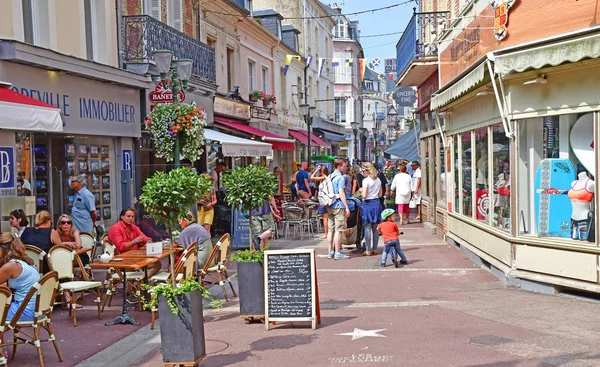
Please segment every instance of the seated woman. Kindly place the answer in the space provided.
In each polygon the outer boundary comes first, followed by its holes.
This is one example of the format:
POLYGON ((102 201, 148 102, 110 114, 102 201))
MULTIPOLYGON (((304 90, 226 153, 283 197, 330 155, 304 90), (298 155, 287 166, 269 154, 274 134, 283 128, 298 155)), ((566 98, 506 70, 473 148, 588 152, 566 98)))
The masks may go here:
MULTIPOLYGON (((121 211, 120 216, 120 221, 111 226, 108 233, 108 241, 118 248, 120 253, 143 248, 147 242, 152 242, 151 238, 143 234, 139 228, 134 224, 135 216, 135 209, 128 207, 121 211)), ((159 272, 161 268, 161 263, 158 261, 148 266, 148 277, 151 277, 159 272)))
MULTIPOLYGON (((13 298, 7 316, 7 321, 11 320, 20 306, 25 297, 33 286, 40 278, 39 272, 33 265, 33 261, 26 255, 24 246, 20 240, 6 231, 0 234, 0 283, 7 282, 9 287, 13 290, 13 298)), ((18 319, 24 321, 29 321, 33 320, 36 304, 36 297, 33 296, 18 319)))
MULTIPOLYGON (((70 247, 74 249, 78 249, 81 248, 82 244, 79 231, 74 228, 72 218, 66 214, 62 214, 58 219, 57 226, 57 232, 62 242, 62 244, 70 247)), ((90 259, 86 252, 83 254, 79 255, 83 265, 87 265, 90 259)))
POLYGON ((202 269, 209 257, 213 247, 210 235, 204 227, 197 223, 192 211, 188 211, 186 217, 179 220, 179 224, 182 229, 179 235, 179 243, 183 248, 187 248, 194 242, 196 242, 198 247, 197 254, 197 269, 202 269))
POLYGON ((17 230, 16 237, 20 237, 25 229, 29 224, 27 217, 22 209, 13 210, 10 214, 9 221, 10 226, 17 230))
MULTIPOLYGON (((35 246, 47 253, 55 245, 61 245, 62 243, 57 231, 52 228, 52 216, 48 211, 42 210, 36 214, 35 218, 34 227, 26 227, 21 236, 21 243, 35 246)), ((43 274, 47 273, 49 269, 46 258, 44 256, 43 269, 43 274)))

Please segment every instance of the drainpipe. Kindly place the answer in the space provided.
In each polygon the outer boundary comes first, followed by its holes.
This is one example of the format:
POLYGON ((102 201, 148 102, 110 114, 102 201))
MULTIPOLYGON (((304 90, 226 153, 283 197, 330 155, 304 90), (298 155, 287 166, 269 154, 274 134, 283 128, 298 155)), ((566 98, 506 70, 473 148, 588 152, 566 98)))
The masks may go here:
POLYGON ((122 19, 121 4, 121 0, 116 0, 116 9, 117 35, 117 39, 118 67, 123 70, 122 42, 122 19))

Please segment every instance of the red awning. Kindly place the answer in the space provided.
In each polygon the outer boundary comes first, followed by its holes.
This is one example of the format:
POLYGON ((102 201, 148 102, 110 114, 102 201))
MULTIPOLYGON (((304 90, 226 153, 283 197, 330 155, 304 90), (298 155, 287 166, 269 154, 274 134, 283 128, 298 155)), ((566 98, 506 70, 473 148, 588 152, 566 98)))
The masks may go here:
POLYGON ((63 130, 63 122, 60 113, 60 109, 53 106, 21 94, 5 87, 0 87, 0 116, 2 116, 2 129, 9 129, 31 131, 39 131, 54 132, 63 130))
POLYGON ((302 131, 289 130, 288 132, 290 136, 297 140, 302 144, 304 145, 308 145, 308 139, 305 133, 301 132, 302 131))
POLYGON ((321 147, 327 148, 331 148, 329 144, 325 142, 317 136, 315 134, 311 133, 311 140, 317 145, 321 147))
POLYGON ((259 137, 264 141, 272 144, 272 149, 275 150, 287 151, 291 151, 295 150, 295 143, 291 140, 284 137, 273 134, 247 125, 239 124, 232 122, 220 119, 215 117, 214 121, 219 124, 226 126, 230 128, 245 132, 247 134, 259 137))

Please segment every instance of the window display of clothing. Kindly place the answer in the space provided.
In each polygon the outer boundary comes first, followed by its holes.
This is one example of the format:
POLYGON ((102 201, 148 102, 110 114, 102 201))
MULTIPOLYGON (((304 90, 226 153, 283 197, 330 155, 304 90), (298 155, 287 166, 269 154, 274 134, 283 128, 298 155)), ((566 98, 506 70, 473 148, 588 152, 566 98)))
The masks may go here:
MULTIPOLYGON (((591 215, 591 207, 595 191, 595 184, 593 180, 589 178, 585 171, 578 174, 578 179, 572 182, 571 188, 568 192, 568 196, 571 201, 572 206, 571 223, 571 238, 578 240, 590 240, 588 234, 591 227, 593 215, 591 215)), ((594 241, 593 236, 590 241, 594 241)))

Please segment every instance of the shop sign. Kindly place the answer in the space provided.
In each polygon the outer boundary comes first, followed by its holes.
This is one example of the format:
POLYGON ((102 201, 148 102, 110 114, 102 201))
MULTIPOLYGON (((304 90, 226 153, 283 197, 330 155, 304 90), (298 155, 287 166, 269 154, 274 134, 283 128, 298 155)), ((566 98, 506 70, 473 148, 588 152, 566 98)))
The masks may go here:
POLYGON ((495 38, 499 41, 503 40, 506 36, 508 32, 507 26, 508 20, 508 11, 510 7, 514 4, 515 0, 492 0, 492 6, 494 9, 494 30, 493 28, 495 38))
POLYGON ((15 170, 14 151, 14 147, 0 147, 0 195, 4 196, 11 195, 16 195, 15 189, 15 170))
MULTIPOLYGON (((288 136, 288 128, 285 126, 270 123, 262 121, 257 123, 259 129, 285 138, 288 136)), ((256 122, 252 123, 251 124, 251 125, 256 124, 256 122)))
POLYGON ((280 116, 279 120, 280 120, 282 125, 289 127, 287 128, 292 128, 302 130, 307 130, 307 127, 305 121, 301 118, 290 115, 285 115, 287 116, 283 117, 280 116))
POLYGON ((228 99, 216 96, 214 99, 214 113, 239 119, 245 120, 249 120, 251 116, 250 113, 250 105, 238 102, 228 99))
POLYGON ((396 91, 394 92, 393 97, 397 107, 410 107, 414 105, 416 101, 416 90, 411 87, 398 87, 396 91))
POLYGON ((0 79, 12 83, 11 90, 54 106, 61 110, 64 123, 63 133, 71 134, 136 137, 141 136, 140 99, 140 90, 124 87, 80 77, 36 68, 9 62, 0 62, 0 79))
POLYGON ((122 170, 125 171, 129 171, 130 180, 131 179, 133 179, 132 158, 132 150, 122 150, 122 170))
MULTIPOLYGON (((168 88, 168 81, 166 88, 161 81, 159 82, 153 92, 150 92, 148 98, 150 102, 155 103, 173 103, 173 94, 172 90, 168 88)), ((181 90, 178 94, 178 98, 179 102, 183 102, 185 99, 185 95, 181 90)))

